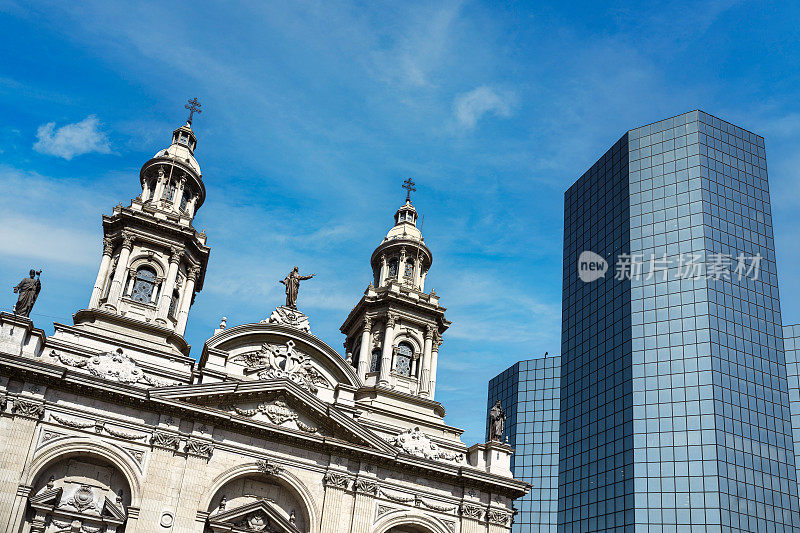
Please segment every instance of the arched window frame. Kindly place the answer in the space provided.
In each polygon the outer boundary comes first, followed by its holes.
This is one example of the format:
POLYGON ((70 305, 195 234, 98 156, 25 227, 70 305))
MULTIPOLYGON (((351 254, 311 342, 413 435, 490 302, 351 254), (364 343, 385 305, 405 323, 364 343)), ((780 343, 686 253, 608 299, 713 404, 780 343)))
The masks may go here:
POLYGON ((399 342, 397 346, 393 370, 399 375, 407 377, 413 377, 413 363, 415 359, 415 351, 414 347, 411 343, 404 340, 399 342))
POLYGON ((157 271, 149 265, 143 265, 135 270, 130 297, 133 301, 144 304, 152 304, 155 297, 158 291, 158 280, 157 271))
POLYGON ((392 278, 396 278, 398 274, 399 268, 399 258, 394 257, 390 259, 389 258, 387 271, 388 277, 392 278))
POLYGON ((141 268, 146 267, 154 270, 156 274, 154 291, 149 302, 141 302, 133 298, 133 291, 136 281, 136 274, 128 277, 125 295, 138 303, 146 305, 153 305, 157 303, 162 289, 161 285, 166 276, 166 268, 156 256, 153 256, 149 253, 140 253, 129 262, 129 271, 137 273, 141 268))

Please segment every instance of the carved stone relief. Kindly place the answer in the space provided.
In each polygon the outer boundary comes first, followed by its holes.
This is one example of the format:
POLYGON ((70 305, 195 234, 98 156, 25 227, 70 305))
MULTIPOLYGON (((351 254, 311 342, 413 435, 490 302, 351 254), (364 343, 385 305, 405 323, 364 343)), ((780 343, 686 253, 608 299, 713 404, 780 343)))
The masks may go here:
POLYGON ((432 442, 429 437, 420 431, 419 426, 387 439, 387 442, 407 453, 411 455, 428 459, 439 460, 458 463, 464 462, 464 454, 441 450, 438 445, 432 442))
POLYGON ((285 345, 263 344, 260 350, 235 356, 232 361, 242 361, 245 365, 245 374, 255 374, 260 380, 279 379, 287 379, 304 389, 314 393, 318 392, 318 386, 329 387, 331 386, 327 379, 313 365, 310 357, 296 348, 294 342, 290 340, 285 345))
POLYGON ((302 420, 299 413, 287 404, 284 396, 280 396, 271 402, 262 402, 252 408, 243 408, 237 405, 226 406, 222 406, 222 409, 232 411, 241 416, 247 417, 251 418, 259 414, 263 415, 272 423, 279 426, 287 424, 294 425, 299 429, 307 433, 315 433, 320 429, 313 425, 302 420))
POLYGON ((120 347, 113 352, 105 352, 86 359, 71 358, 52 350, 49 355, 59 360, 64 365, 88 370, 94 376, 109 380, 127 384, 142 383, 153 386, 167 386, 175 383, 157 379, 147 375, 139 368, 136 362, 123 352, 120 347))

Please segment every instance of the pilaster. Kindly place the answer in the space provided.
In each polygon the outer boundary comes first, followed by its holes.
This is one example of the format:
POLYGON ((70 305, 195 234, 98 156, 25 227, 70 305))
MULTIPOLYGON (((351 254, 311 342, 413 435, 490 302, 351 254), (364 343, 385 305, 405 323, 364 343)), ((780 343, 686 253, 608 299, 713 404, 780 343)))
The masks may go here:
POLYGON ((387 320, 383 345, 382 355, 379 376, 379 380, 378 384, 381 386, 388 387, 390 383, 389 379, 393 353, 394 333, 394 329, 396 321, 396 317, 390 314, 387 320))
POLYGON ((323 480, 325 488, 320 531, 327 533, 340 533, 344 531, 344 527, 342 517, 342 506, 345 493, 352 483, 352 479, 349 475, 336 471, 329 470, 326 474, 323 480))
POLYGON ((355 480, 354 485, 355 500, 350 533, 370 533, 373 517, 374 501, 381 491, 377 480, 370 478, 360 477, 355 480))

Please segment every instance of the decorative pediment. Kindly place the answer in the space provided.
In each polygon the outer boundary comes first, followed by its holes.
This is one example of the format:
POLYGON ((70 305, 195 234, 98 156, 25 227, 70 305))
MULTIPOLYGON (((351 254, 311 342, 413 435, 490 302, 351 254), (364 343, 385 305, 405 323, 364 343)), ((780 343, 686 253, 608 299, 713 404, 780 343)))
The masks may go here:
POLYGON ((332 385, 325 377, 313 364, 310 357, 298 349, 294 341, 290 340, 283 345, 268 343, 264 343, 259 350, 244 353, 231 358, 235 362, 242 362, 245 366, 244 375, 256 375, 259 380, 287 379, 293 382, 298 386, 313 393, 317 393, 319 385, 329 389, 332 385))
POLYGON ((278 306, 271 314, 267 320, 261 321, 261 323, 280 324, 289 326, 305 332, 310 332, 310 325, 308 316, 298 310, 285 306, 278 306))
POLYGON ((199 384, 150 390, 151 398, 168 400, 172 404, 183 402, 191 405, 192 411, 197 412, 197 406, 206 408, 209 415, 219 415, 222 422, 235 424, 237 420, 242 420, 244 432, 247 426, 260 423, 267 427, 279 427, 283 430, 294 431, 312 438, 316 437, 344 441, 355 445, 376 449, 394 456, 395 451, 392 446, 370 430, 336 408, 322 401, 308 391, 300 388, 293 381, 281 380, 259 382, 245 381, 199 384))
POLYGON ((219 512, 208 517, 208 524, 212 531, 221 533, 230 531, 239 532, 272 533, 300 533, 293 522, 293 516, 285 517, 284 512, 265 500, 260 500, 236 508, 219 512))
POLYGON ((126 384, 144 384, 152 386, 165 386, 173 384, 148 375, 138 366, 136 362, 123 352, 122 348, 118 348, 114 351, 98 354, 88 358, 75 358, 69 357, 52 350, 49 355, 57 360, 63 365, 86 370, 93 376, 108 380, 126 384))
POLYGON ((437 444, 433 443, 429 437, 420 431, 419 427, 407 430, 386 440, 392 445, 408 454, 427 459, 437 460, 458 463, 463 463, 465 459, 463 454, 451 451, 442 450, 437 444))

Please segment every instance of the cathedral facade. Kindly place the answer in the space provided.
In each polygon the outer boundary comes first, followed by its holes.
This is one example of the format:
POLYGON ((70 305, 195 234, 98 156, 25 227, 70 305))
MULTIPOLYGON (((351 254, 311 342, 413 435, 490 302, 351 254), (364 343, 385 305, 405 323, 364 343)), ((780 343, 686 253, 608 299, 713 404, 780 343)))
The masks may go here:
POLYGON ((0 527, 11 533, 277 532, 288 533, 497 533, 509 531, 513 516, 512 502, 529 488, 511 476, 509 446, 496 441, 466 447, 460 430, 444 423, 444 407, 435 400, 438 351, 449 323, 437 295, 424 287, 433 258, 417 225, 417 212, 409 198, 397 211, 392 228, 370 257, 374 279, 340 328, 346 338, 344 356, 311 333, 308 318, 294 306, 298 287, 287 277, 287 302, 258 323, 229 326, 224 322, 204 344, 199 360, 191 356, 184 334, 195 294, 202 290, 210 253, 205 234, 195 231, 191 221, 206 199, 202 175, 194 154, 197 141, 190 122, 174 131, 171 144, 144 164, 140 173, 141 195, 103 218, 104 241, 99 271, 86 308, 75 312, 72 325, 56 323, 50 337, 23 315, 0 313, 0 527))

